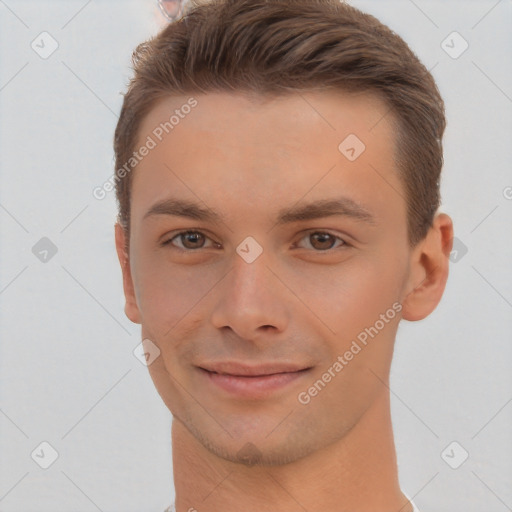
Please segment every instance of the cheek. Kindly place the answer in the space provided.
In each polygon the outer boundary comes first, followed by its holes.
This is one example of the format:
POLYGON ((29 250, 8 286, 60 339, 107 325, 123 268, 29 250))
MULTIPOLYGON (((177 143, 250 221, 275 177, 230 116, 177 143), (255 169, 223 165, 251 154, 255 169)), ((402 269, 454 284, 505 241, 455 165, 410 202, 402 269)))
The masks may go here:
POLYGON ((299 290, 298 294, 311 311, 317 314, 330 331, 346 339, 356 336, 361 330, 371 325, 398 300, 403 271, 398 263, 392 264, 380 254, 374 255, 356 256, 336 266, 326 267, 319 267, 296 274, 293 288, 299 290))
POLYGON ((395 337, 400 318, 399 287, 400 274, 395 267, 378 257, 355 259, 331 274, 329 279, 314 280, 305 278, 302 289, 308 298, 308 306, 320 317, 321 325, 317 319, 315 325, 321 326, 326 350, 326 357, 316 378, 322 378, 321 374, 331 368, 336 372, 333 366, 340 355, 342 368, 317 403, 319 407, 329 407, 331 411, 338 411, 340 421, 353 421, 353 416, 363 412, 365 407, 383 387, 381 380, 387 375, 391 362, 395 337))
POLYGON ((215 285, 222 276, 218 276, 213 269, 205 266, 200 270, 193 266, 177 265, 168 261, 163 254, 142 254, 137 258, 137 262, 134 272, 134 281, 139 309, 145 324, 164 332, 174 326, 191 310, 200 306, 201 301, 215 285))

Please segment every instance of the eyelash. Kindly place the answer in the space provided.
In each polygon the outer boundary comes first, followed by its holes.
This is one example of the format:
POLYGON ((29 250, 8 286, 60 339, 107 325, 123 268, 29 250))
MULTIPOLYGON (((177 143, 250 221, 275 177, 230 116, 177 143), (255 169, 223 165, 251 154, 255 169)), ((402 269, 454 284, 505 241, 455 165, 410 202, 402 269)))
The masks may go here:
MULTIPOLYGON (((191 249, 179 247, 175 246, 172 242, 176 239, 184 235, 189 234, 198 234, 203 235, 206 239, 211 240, 206 234, 201 231, 197 230, 185 230, 177 233, 171 238, 161 243, 162 246, 170 246, 174 249, 184 252, 197 252, 205 247, 201 247, 196 249, 191 249)), ((350 247, 350 244, 343 239, 337 235, 328 231, 316 230, 311 230, 305 234, 301 239, 308 237, 314 234, 328 235, 343 243, 337 246, 322 250, 314 249, 311 249, 315 252, 320 253, 324 253, 332 251, 336 249, 350 247)))

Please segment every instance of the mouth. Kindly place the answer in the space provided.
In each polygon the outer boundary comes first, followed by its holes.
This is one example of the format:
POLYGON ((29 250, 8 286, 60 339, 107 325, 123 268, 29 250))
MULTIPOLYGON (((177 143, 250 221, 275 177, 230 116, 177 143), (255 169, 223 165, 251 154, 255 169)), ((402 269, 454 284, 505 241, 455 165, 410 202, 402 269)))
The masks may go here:
POLYGON ((294 373, 306 370, 310 368, 310 366, 297 364, 281 363, 268 363, 255 366, 244 365, 244 364, 233 362, 217 362, 200 366, 198 367, 212 373, 242 377, 263 377, 277 374, 288 373, 294 373))
POLYGON ((257 367, 250 367, 229 363, 225 363, 207 367, 198 367, 202 376, 206 378, 209 384, 214 384, 216 389, 220 389, 229 394, 248 399, 260 399, 267 398, 272 394, 287 387, 298 380, 303 378, 310 372, 311 367, 284 365, 268 365, 257 367))

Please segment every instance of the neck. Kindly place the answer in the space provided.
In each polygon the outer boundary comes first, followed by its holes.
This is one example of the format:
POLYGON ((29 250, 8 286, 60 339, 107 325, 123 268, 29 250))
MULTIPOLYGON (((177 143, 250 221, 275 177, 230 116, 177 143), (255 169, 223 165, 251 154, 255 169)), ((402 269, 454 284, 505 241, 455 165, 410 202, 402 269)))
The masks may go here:
POLYGON ((412 507, 399 488, 395 448, 391 424, 389 394, 386 389, 375 401, 355 426, 344 437, 304 458, 281 466, 246 466, 221 459, 209 451, 177 420, 173 420, 172 431, 173 468, 177 512, 182 512, 196 509, 202 512, 233 511, 243 510, 248 512, 267 511, 291 512, 299 509, 329 512, 397 512, 412 512, 412 507))

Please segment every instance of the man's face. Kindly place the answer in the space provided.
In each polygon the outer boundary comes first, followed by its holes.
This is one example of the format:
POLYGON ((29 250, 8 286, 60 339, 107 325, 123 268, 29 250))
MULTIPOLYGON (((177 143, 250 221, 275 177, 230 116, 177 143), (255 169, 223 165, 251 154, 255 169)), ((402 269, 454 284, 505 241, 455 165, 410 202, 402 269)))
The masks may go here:
POLYGON ((131 211, 130 262, 136 305, 125 309, 133 321, 142 323, 142 336, 157 345, 161 354, 149 367, 153 381, 170 411, 210 451, 234 462, 251 459, 246 443, 252 443, 253 458, 271 465, 296 460, 345 436, 384 391, 388 373, 410 266, 405 197, 395 166, 393 133, 387 107, 373 96, 323 92, 288 95, 275 100, 255 101, 236 93, 196 95, 197 105, 159 142, 154 131, 188 100, 187 96, 162 100, 142 123, 137 149, 151 136, 157 144, 134 170, 131 211), (155 204, 165 200, 186 201, 217 217, 213 220, 166 213, 164 208, 145 216, 155 204), (307 368, 282 378, 212 376, 205 368, 241 374, 223 363, 239 364, 262 374, 307 368), (306 206, 321 201, 344 201, 344 207, 332 215, 306 206), (354 135, 366 145, 363 153, 354 135))

